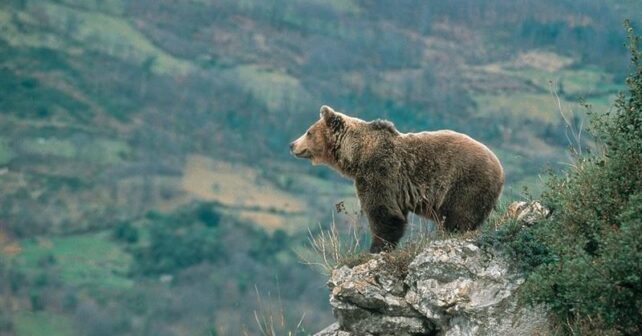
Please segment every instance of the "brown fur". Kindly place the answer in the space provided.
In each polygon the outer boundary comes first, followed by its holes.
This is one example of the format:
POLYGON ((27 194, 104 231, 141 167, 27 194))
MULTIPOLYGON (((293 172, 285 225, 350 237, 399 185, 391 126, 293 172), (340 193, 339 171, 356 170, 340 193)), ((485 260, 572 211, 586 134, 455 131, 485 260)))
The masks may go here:
POLYGON ((306 133, 290 145, 292 153, 298 157, 311 159, 314 164, 327 164, 354 181, 361 206, 368 217, 373 238, 370 251, 374 253, 395 247, 403 234, 409 212, 413 212, 443 225, 447 230, 456 231, 472 230, 481 225, 495 205, 503 186, 504 176, 502 167, 496 156, 485 146, 466 135, 448 130, 414 133, 401 133, 388 121, 379 120, 368 122, 336 112, 327 106, 322 106, 320 120, 313 124, 306 133))

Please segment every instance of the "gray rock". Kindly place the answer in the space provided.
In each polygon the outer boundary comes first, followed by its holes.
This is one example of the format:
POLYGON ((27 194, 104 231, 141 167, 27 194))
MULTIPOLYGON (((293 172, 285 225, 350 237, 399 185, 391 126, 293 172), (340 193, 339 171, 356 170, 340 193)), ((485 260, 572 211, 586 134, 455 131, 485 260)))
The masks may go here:
POLYGON ((542 204, 536 201, 527 202, 523 201, 515 201, 508 205, 506 214, 508 218, 514 218, 521 222, 524 225, 529 226, 543 219, 548 217, 551 213, 549 209, 545 208, 542 204))
POLYGON ((317 336, 352 336, 354 335, 350 333, 345 331, 340 330, 340 327, 338 323, 334 323, 329 326, 316 334, 314 335, 317 336))
POLYGON ((334 270, 328 283, 331 292, 330 301, 337 322, 316 335, 321 336, 385 335, 415 336, 426 335, 462 336, 467 335, 547 335, 551 334, 544 310, 540 307, 519 307, 515 292, 524 281, 520 275, 511 272, 505 260, 499 256, 482 250, 470 240, 450 239, 432 242, 409 264, 407 275, 399 274, 390 262, 390 257, 380 253, 364 264, 351 268, 344 266, 334 270))

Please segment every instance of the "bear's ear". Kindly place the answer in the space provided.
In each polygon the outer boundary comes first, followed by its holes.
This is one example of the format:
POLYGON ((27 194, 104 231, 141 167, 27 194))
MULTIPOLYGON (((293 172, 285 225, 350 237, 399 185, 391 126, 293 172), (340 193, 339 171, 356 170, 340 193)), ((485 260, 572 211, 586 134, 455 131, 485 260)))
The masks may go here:
POLYGON ((325 105, 322 105, 320 109, 320 118, 327 119, 328 119, 337 113, 329 106, 325 105))
POLYGON ((325 122, 329 129, 334 132, 338 132, 343 129, 345 124, 343 119, 341 115, 337 113, 330 107, 326 105, 323 105, 320 110, 320 116, 325 122))

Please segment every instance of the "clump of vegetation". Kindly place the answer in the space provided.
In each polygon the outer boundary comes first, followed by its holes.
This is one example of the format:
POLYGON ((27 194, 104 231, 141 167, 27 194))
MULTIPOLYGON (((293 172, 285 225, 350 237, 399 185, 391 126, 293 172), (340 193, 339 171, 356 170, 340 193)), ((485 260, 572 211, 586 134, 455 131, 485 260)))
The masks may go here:
POLYGON ((547 247, 536 237, 535 232, 514 217, 508 215, 507 204, 501 203, 496 211, 493 212, 483 227, 477 239, 477 243, 484 248, 492 248, 501 253, 511 262, 511 266, 522 272, 527 272, 531 271, 538 266, 553 261, 553 256, 547 247))
POLYGON ((115 226, 112 232, 113 238, 119 241, 130 243, 136 243, 139 238, 139 233, 137 229, 128 221, 119 221, 115 226))
MULTIPOLYGON (((207 261, 216 261, 223 252, 223 243, 217 226, 220 216, 216 211, 214 204, 207 203, 198 205, 196 209, 189 208, 167 215, 154 212, 150 212, 146 218, 152 222, 149 232, 149 243, 134 248, 134 257, 138 270, 144 274, 157 274, 170 273, 207 261)), ((129 230, 116 227, 115 236, 121 235, 126 241, 129 236, 129 230)))
POLYGON ((572 167, 561 175, 551 175, 542 201, 553 210, 553 215, 530 228, 520 230, 509 223, 500 232, 503 241, 511 245, 506 249, 523 258, 522 263, 530 272, 521 295, 527 302, 545 304, 551 309, 567 333, 580 333, 634 335, 642 334, 642 238, 642 126, 642 53, 638 47, 640 38, 626 22, 633 70, 627 80, 628 92, 619 96, 612 112, 594 116, 590 131, 602 148, 589 156, 577 156, 572 167))

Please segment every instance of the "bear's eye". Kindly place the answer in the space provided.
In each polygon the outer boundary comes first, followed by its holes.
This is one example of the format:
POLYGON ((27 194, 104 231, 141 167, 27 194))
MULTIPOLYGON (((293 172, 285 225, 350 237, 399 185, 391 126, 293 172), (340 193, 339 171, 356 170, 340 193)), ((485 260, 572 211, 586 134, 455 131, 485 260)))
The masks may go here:
POLYGON ((309 131, 307 131, 306 134, 306 136, 309 136, 307 137, 311 136, 311 132, 309 131))

